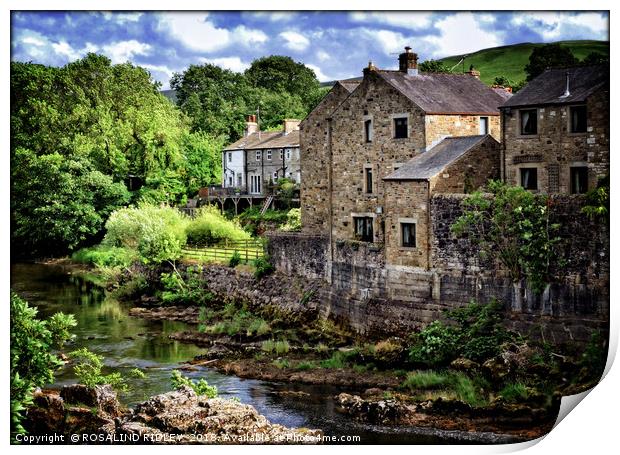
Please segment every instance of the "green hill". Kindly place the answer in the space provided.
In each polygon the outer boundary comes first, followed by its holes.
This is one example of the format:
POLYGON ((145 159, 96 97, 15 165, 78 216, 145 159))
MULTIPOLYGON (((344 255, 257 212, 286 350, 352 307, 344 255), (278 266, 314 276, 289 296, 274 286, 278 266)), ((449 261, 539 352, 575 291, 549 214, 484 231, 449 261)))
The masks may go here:
MULTIPOLYGON (((474 65, 475 69, 481 72, 481 80, 488 84, 492 83, 495 77, 502 75, 516 82, 526 79, 524 68, 533 49, 545 45, 541 43, 522 43, 513 45, 485 49, 469 54, 465 59, 465 70, 468 70, 470 65, 474 65)), ((557 41, 562 45, 570 48, 575 57, 581 60, 593 51, 605 55, 609 55, 609 41, 581 40, 577 41, 557 41)), ((457 55, 440 59, 449 69, 455 66, 461 59, 463 55, 457 55)), ((456 72, 462 70, 462 62, 452 71, 456 72)))

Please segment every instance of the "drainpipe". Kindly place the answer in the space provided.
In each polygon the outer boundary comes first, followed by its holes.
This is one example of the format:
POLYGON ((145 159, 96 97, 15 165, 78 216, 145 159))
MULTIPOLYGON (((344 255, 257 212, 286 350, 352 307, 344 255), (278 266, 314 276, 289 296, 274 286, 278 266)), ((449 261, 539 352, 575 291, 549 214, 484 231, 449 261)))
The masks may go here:
POLYGON ((506 123, 505 118, 506 112, 502 109, 500 110, 501 116, 500 114, 501 130, 501 141, 500 152, 501 150, 500 159, 500 178, 502 182, 506 183, 505 166, 506 144, 505 133, 506 123))
POLYGON ((333 200, 333 187, 332 164, 333 159, 332 142, 332 118, 328 118, 328 153, 329 157, 328 164, 328 189, 329 193, 328 214, 329 240, 329 254, 327 279, 328 283, 332 284, 332 275, 333 253, 333 200))
POLYGON ((430 252, 431 250, 431 237, 430 233, 431 229, 431 209, 430 198, 431 200, 430 191, 430 182, 431 181, 427 180, 427 227, 426 231, 427 237, 427 246, 426 250, 427 256, 427 271, 429 271, 431 266, 430 252))

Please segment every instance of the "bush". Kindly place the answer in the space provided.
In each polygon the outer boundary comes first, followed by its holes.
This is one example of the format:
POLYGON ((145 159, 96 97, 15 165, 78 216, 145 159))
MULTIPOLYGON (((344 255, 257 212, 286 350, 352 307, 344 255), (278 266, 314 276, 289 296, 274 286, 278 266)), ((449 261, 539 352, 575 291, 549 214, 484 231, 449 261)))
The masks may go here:
POLYGON ((175 208, 165 206, 161 207, 150 205, 142 205, 138 207, 132 207, 120 209, 112 213, 105 226, 107 231, 102 244, 112 247, 122 247, 137 251, 145 263, 153 262, 158 263, 168 260, 175 260, 181 255, 181 249, 187 241, 185 230, 188 223, 188 218, 175 208))
POLYGON ((457 349, 457 345, 459 337, 459 333, 457 329, 450 327, 439 321, 434 321, 425 328, 418 334, 414 336, 414 343, 409 352, 409 359, 415 363, 420 363, 431 366, 446 364, 458 356, 457 349))
POLYGON ((91 248, 83 248, 75 252, 71 257, 73 261, 81 263, 90 264, 100 267, 127 267, 133 263, 138 257, 135 250, 121 247, 116 247, 104 245, 99 245, 91 248))
POLYGON ((193 389, 197 395, 201 396, 205 396, 210 399, 217 398, 218 394, 217 387, 209 385, 207 381, 201 378, 200 380, 196 381, 184 376, 177 370, 173 370, 171 379, 172 387, 175 389, 179 389, 183 386, 187 386, 193 389))
POLYGON ((251 238, 250 234, 243 230, 238 223, 226 219, 215 206, 208 206, 199 209, 195 218, 190 221, 187 227, 187 236, 188 242, 194 245, 212 245, 224 240, 238 241, 239 240, 246 240, 251 238))
POLYGON ((274 353, 274 352, 278 355, 284 354, 289 352, 290 346, 287 340, 274 341, 273 339, 271 340, 266 340, 261 344, 261 350, 268 353, 274 353))
POLYGON ((519 382, 515 383, 510 383, 506 384, 499 394, 506 402, 512 403, 527 400, 529 393, 527 387, 522 383, 519 382))
POLYGON ((160 281, 163 287, 161 295, 162 301, 167 304, 198 304, 203 305, 210 302, 213 298, 213 294, 203 288, 205 283, 202 277, 202 266, 191 266, 186 269, 184 278, 176 269, 170 273, 162 273, 160 277, 160 281))
POLYGON ((283 231, 301 231, 301 210, 298 208, 294 208, 289 210, 286 217, 286 222, 280 229, 283 231))
POLYGON ((329 359, 324 360, 320 362, 321 368, 334 369, 338 369, 345 368, 347 363, 347 358, 345 354, 339 351, 335 351, 329 359))
POLYGON ((296 370, 303 371, 315 369, 319 366, 315 363, 317 362, 309 361, 302 361, 296 364, 295 368, 296 370))
POLYGON ((52 352, 52 349, 59 349, 71 336, 69 330, 77 325, 74 316, 57 313, 46 320, 37 319, 37 309, 30 306, 15 293, 11 293, 10 304, 10 376, 11 438, 26 432, 21 424, 22 413, 31 402, 33 389, 54 382, 54 371, 63 364, 52 352))
POLYGON ((235 250, 229 261, 229 267, 234 268, 241 262, 241 256, 239 252, 235 250))
POLYGON ((70 353, 70 357, 74 359, 74 372, 77 377, 79 382, 87 387, 92 388, 98 385, 108 384, 118 391, 127 391, 127 384, 120 374, 116 372, 106 375, 102 374, 103 361, 103 357, 92 352, 85 348, 81 348, 70 353))
POLYGON ((265 257, 258 258, 254 261, 254 265, 256 269, 254 273, 255 278, 259 279, 273 272, 275 269, 271 263, 268 256, 263 256, 265 257))

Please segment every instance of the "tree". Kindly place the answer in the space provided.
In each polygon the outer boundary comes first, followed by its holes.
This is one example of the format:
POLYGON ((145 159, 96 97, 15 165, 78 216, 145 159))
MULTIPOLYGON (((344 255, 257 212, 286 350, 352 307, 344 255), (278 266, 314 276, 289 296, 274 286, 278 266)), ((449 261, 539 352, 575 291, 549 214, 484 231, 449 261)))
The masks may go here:
POLYGON ((578 61, 568 47, 564 47, 557 43, 552 43, 534 48, 529 58, 529 62, 524 68, 527 75, 526 79, 528 82, 532 80, 543 72, 548 68, 567 67, 577 65, 578 61))
POLYGON ((582 64, 587 65, 605 64, 609 64, 609 57, 608 55, 604 55, 595 51, 594 51, 590 53, 583 59, 582 64))
POLYGON ((442 61, 432 60, 427 60, 423 62, 419 65, 419 71, 423 72, 432 73, 450 73, 450 70, 442 61))
POLYGON ((21 424, 22 413, 32 401, 32 393, 36 387, 42 387, 52 382, 54 378, 54 371, 63 364, 51 351, 62 347, 63 343, 71 337, 69 330, 77 325, 73 315, 66 315, 58 312, 46 320, 37 319, 37 309, 30 306, 15 293, 11 293, 10 306, 10 369, 11 383, 10 387, 11 405, 11 438, 26 432, 21 424))

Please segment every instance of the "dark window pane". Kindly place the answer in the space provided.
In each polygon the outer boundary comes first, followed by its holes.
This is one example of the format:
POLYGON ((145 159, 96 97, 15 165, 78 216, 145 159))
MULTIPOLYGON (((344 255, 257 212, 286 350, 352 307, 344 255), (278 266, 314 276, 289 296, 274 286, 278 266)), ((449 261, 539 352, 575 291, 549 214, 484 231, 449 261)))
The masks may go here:
POLYGON ((365 132, 365 141, 367 142, 371 142, 372 140, 372 122, 371 120, 367 120, 364 122, 365 132))
POLYGON ((485 135, 489 133, 489 124, 488 126, 489 118, 487 117, 480 117, 480 129, 479 133, 482 135, 485 135))
POLYGON ((521 185, 524 189, 533 190, 538 190, 537 179, 537 168, 520 168, 521 178, 521 185))
POLYGON ((521 130, 521 135, 532 135, 537 134, 537 109, 531 109, 527 110, 520 110, 521 130))
POLYGON ((401 225, 402 247, 416 247, 416 240, 415 236, 416 230, 416 225, 413 223, 402 223, 401 225))
POLYGON ((587 126, 587 111, 586 106, 575 106, 570 108, 571 114, 571 132, 575 133, 579 133, 586 132, 587 126))
POLYGON ((587 167, 573 167, 570 169, 571 187, 571 194, 582 194, 588 192, 588 176, 587 167))
POLYGON ((373 219, 370 217, 354 217, 355 237, 359 240, 367 242, 373 242, 373 219))
POLYGON ((406 117, 404 118, 398 118, 394 119, 394 126, 395 138, 406 138, 408 137, 407 130, 407 119, 406 117))
POLYGON ((366 168, 365 170, 366 184, 366 193, 372 193, 373 191, 373 182, 372 169, 370 168, 366 168))

